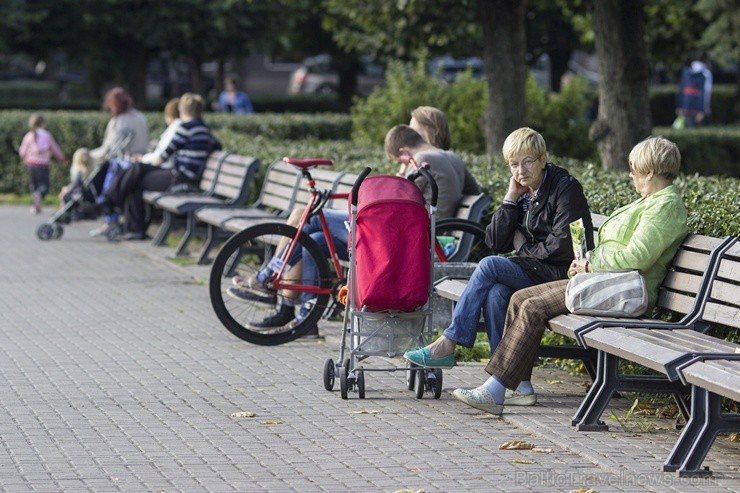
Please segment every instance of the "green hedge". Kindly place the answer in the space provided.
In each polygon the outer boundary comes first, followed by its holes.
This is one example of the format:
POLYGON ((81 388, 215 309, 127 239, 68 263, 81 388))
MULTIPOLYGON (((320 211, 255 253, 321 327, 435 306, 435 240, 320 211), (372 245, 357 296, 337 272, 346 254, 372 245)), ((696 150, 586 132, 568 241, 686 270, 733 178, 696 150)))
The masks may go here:
MULTIPOLYGON (((208 121, 228 151, 258 157, 263 161, 262 174, 268 163, 286 156, 309 157, 328 157, 334 161, 336 169, 358 172, 368 165, 380 173, 393 173, 397 166, 386 158, 380 144, 362 144, 348 140, 350 123, 348 115, 256 115, 252 117, 238 117, 231 115, 209 115, 208 121), (328 140, 327 135, 342 137, 328 140)), ((682 174, 677 183, 683 193, 690 212, 689 224, 692 231, 712 236, 740 235, 740 179, 715 176, 700 176, 691 171, 682 174)), ((618 207, 634 200, 636 196, 627 173, 605 171, 593 164, 573 159, 553 156, 552 160, 568 169, 582 182, 593 212, 608 214, 618 207)), ((7 111, 0 113, 0 193, 23 194, 27 189, 26 171, 19 159, 16 150, 25 131, 28 112, 7 111)), ((101 141, 107 117, 103 112, 49 112, 49 128, 69 155, 78 147, 92 147, 101 141)), ((465 162, 486 192, 498 203, 504 196, 509 178, 508 171, 501 158, 462 152, 465 162)), ((712 133, 711 129, 683 130, 661 129, 661 134, 676 141, 685 156, 690 157, 708 138, 703 133, 712 133)), ((67 167, 55 165, 52 169, 52 188, 57 191, 68 179, 67 167)), ((159 113, 147 113, 154 137, 165 128, 159 113)))
MULTIPOLYGON (((266 114, 243 116, 216 114, 208 114, 205 119, 223 141, 225 148, 237 152, 242 142, 253 141, 263 142, 268 139, 289 141, 310 138, 318 140, 349 139, 351 128, 350 116, 342 114, 306 114, 288 115, 266 114)), ((27 121, 31 111, 0 111, 0 193, 24 194, 27 189, 26 171, 16 152, 27 129, 27 121)), ((94 147, 101 144, 108 115, 101 111, 80 112, 46 111, 49 121, 48 128, 53 134, 68 157, 79 147, 94 147)), ((147 116, 150 126, 150 137, 154 139, 165 129, 165 123, 160 112, 148 112, 147 116)), ((68 170, 62 166, 52 166, 52 187, 56 190, 68 181, 68 170)), ((248 154, 261 156, 265 154, 254 148, 248 154)), ((347 145, 351 154, 351 145, 347 145)))

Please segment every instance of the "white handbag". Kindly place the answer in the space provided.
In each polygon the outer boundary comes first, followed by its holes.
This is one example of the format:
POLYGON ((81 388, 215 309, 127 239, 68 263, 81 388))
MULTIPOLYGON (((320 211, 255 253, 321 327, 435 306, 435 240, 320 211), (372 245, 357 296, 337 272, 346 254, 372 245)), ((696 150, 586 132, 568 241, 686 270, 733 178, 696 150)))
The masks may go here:
POLYGON ((644 314, 648 306, 648 297, 645 281, 642 275, 636 270, 631 271, 580 273, 571 278, 567 285, 565 296, 566 306, 571 313, 585 315, 620 317, 638 317, 644 314))

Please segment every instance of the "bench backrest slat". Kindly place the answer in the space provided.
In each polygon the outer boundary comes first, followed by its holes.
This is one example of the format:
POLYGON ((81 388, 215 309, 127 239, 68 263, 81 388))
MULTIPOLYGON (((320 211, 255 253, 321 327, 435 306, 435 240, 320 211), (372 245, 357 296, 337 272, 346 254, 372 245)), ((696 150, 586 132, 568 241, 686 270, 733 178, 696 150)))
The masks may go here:
POLYGON ((684 239, 672 261, 667 276, 661 284, 659 290, 659 295, 656 306, 661 309, 684 315, 691 312, 694 307, 696 296, 701 288, 704 274, 709 264, 711 252, 724 240, 701 235, 691 234, 684 239))
POLYGON ((220 170, 220 166, 223 159, 228 157, 228 153, 224 151, 214 151, 209 156, 204 167, 199 184, 199 189, 203 192, 210 195, 214 192, 214 188, 217 182, 220 170))
MULTIPOLYGON (((311 169, 311 175, 315 182, 315 185, 318 190, 329 190, 333 191, 338 182, 344 173, 321 169, 311 169)), ((299 187, 293 206, 293 210, 298 207, 304 208, 307 204, 311 196, 310 192, 305 184, 305 180, 301 180, 302 186, 299 187)))
POLYGON ((265 175, 258 200, 253 206, 257 207, 271 209, 282 213, 288 211, 292 208, 301 175, 296 170, 294 167, 284 163, 281 159, 272 163, 269 167, 265 175))
POLYGON ((230 154, 223 161, 220 166, 213 191, 213 195, 223 199, 232 204, 241 204, 246 201, 252 179, 256 173, 260 161, 251 157, 242 156, 234 154, 230 154))
MULTIPOLYGON (((337 193, 350 193, 354 184, 359 176, 357 174, 349 173, 345 173, 338 182, 334 190, 337 193)), ((349 211, 348 200, 339 198, 330 200, 327 206, 331 209, 338 210, 349 211)))

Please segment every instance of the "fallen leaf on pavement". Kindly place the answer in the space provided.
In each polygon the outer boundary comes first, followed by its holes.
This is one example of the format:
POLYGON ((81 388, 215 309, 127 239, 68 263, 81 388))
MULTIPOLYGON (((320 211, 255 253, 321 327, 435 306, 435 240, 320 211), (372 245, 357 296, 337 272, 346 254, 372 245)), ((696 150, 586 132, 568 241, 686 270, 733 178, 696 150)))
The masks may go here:
POLYGON ((550 448, 543 448, 535 447, 531 449, 532 452, 539 453, 552 453, 554 449, 550 448))
POLYGON ((377 414, 381 412, 378 410, 353 410, 355 411, 350 411, 350 414, 377 414))
POLYGON ((233 418, 256 417, 256 413, 248 411, 244 411, 240 412, 236 412, 231 414, 230 417, 233 418))
POLYGON ((283 424, 283 422, 279 420, 263 420, 265 421, 261 421, 260 424, 265 425, 278 425, 283 424))
POLYGON ((425 490, 421 489, 418 490, 409 488, 404 488, 397 490, 393 493, 425 493, 425 490))
POLYGON ((498 446, 500 450, 530 450, 536 447, 535 445, 527 442, 521 441, 507 441, 498 446))
POLYGON ((515 459, 511 462, 518 464, 534 464, 534 461, 526 459, 515 459))
POLYGON ((552 385, 564 384, 562 380, 551 380, 546 382, 549 384, 552 385))
POLYGON ((729 437, 729 441, 732 442, 740 442, 740 433, 732 433, 729 437))

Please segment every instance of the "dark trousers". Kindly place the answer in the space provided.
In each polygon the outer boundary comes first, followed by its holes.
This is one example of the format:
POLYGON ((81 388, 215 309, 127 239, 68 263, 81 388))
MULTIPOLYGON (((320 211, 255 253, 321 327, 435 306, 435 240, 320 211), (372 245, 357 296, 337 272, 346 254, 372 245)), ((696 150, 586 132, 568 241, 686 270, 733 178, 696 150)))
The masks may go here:
POLYGON ((125 227, 128 232, 135 233, 145 233, 147 227, 144 201, 143 200, 143 191, 166 191, 173 185, 179 182, 178 175, 170 169, 164 169, 146 164, 136 163, 114 180, 106 194, 106 202, 111 206, 122 209, 125 217, 125 227))
POLYGON ((37 193, 42 199, 48 193, 50 180, 50 171, 48 166, 28 166, 29 186, 30 191, 32 194, 37 193))

